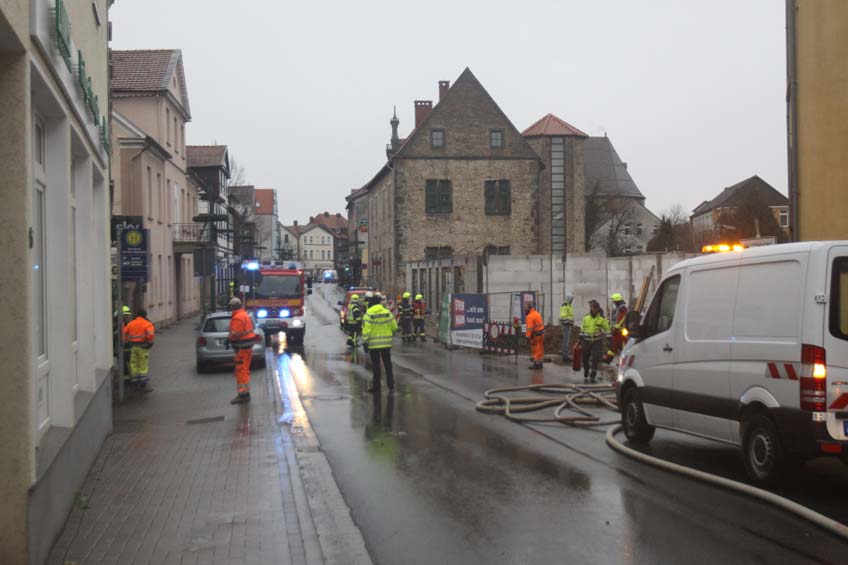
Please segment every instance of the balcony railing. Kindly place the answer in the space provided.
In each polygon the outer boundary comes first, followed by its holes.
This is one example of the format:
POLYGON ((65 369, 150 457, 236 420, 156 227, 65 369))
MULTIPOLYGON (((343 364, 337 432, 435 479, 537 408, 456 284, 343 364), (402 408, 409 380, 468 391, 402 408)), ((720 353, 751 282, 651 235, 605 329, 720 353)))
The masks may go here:
POLYGON ((210 243, 209 224, 193 222, 194 223, 178 223, 172 225, 174 243, 210 243))

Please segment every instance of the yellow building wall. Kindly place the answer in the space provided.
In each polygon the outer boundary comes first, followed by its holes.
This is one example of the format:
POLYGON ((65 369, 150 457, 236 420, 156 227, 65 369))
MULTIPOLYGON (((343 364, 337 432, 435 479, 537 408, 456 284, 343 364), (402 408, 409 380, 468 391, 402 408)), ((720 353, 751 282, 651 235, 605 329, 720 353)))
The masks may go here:
POLYGON ((798 192, 799 240, 821 240, 848 239, 848 0, 796 0, 796 33, 798 148, 798 192))

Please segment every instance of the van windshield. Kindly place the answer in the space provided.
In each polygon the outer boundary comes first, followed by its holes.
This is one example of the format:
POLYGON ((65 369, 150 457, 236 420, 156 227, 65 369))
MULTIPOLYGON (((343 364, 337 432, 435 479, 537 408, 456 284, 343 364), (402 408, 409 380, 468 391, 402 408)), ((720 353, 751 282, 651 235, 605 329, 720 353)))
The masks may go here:
POLYGON ((841 257, 834 260, 832 275, 830 309, 830 319, 829 321, 830 331, 833 336, 844 340, 848 340, 848 257, 841 257))

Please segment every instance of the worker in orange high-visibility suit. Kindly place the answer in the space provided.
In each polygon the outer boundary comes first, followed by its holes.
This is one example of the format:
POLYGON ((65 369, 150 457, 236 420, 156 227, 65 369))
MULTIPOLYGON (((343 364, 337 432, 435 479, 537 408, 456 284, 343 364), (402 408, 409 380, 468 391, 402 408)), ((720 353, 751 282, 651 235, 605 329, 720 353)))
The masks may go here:
POLYGON ((528 303, 526 309, 526 316, 525 320, 526 328, 526 337, 530 340, 532 353, 532 365, 528 368, 535 369, 540 369, 543 367, 544 349, 544 336, 545 330, 544 323, 540 314, 534 307, 532 303, 528 303))
POLYGON ((229 329, 228 340, 235 352, 234 360, 235 366, 235 377, 237 385, 237 395, 230 404, 238 404, 250 402, 250 372, 253 348, 259 338, 254 332, 253 322, 242 306, 241 300, 234 296, 229 303, 229 308, 232 313, 229 329))
POLYGON ((148 383, 149 357, 149 351, 154 342, 154 325, 146 318, 147 314, 145 310, 139 309, 134 320, 124 324, 123 335, 123 341, 130 351, 130 363, 131 385, 144 392, 153 392, 148 383))

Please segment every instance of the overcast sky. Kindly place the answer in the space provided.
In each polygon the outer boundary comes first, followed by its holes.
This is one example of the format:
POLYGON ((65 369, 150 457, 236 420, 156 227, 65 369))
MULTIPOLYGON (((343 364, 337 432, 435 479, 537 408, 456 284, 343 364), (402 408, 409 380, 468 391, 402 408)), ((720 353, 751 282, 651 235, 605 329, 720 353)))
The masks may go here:
POLYGON ((114 49, 182 48, 193 120, 187 127, 188 144, 224 143, 244 166, 248 183, 277 189, 281 221, 288 224, 319 212, 344 212, 344 196, 369 180, 385 160, 393 104, 397 106, 402 138, 412 129, 414 99, 438 99, 437 80, 455 80, 467 65, 520 131, 550 111, 591 135, 607 133, 646 198, 646 205, 658 214, 678 202, 688 211, 726 187, 755 173, 786 194, 784 0, 522 0, 341 1, 219 0, 118 0, 111 10, 114 49))

